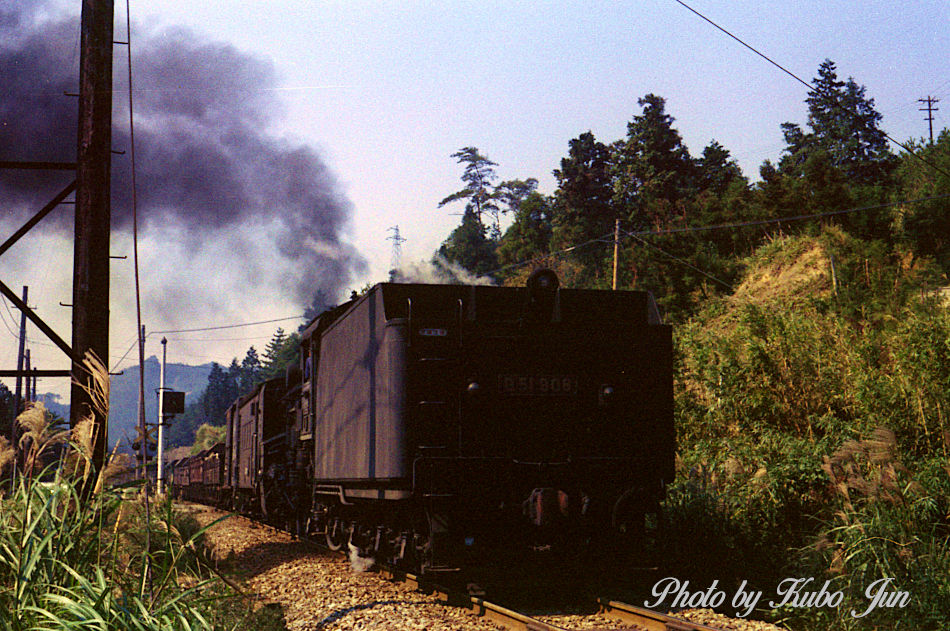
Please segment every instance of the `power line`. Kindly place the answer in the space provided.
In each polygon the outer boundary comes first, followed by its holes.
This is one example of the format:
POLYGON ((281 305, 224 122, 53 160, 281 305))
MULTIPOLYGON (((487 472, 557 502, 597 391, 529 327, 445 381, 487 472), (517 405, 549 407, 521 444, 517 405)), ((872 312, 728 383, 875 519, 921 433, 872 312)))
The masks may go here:
POLYGON ((606 243, 605 239, 611 238, 609 242, 612 244, 613 230, 605 235, 587 241, 579 244, 573 245, 567 248, 522 261, 508 264, 494 270, 487 272, 487 274, 494 274, 510 268, 519 267, 535 262, 542 261, 553 256, 558 256, 562 254, 582 248, 595 243, 606 243))
MULTIPOLYGON (((18 335, 11 328, 7 321, 5 316, 0 311, 0 320, 2 320, 5 327, 14 339, 18 339, 18 335)), ((15 326, 16 320, 12 313, 8 304, 5 297, 1 296, 4 306, 8 314, 9 314, 15 326)))
POLYGON ((636 235, 656 235, 705 231, 738 227, 743 227, 805 220, 853 213, 862 211, 879 209, 904 204, 910 204, 950 198, 949 194, 909 200, 905 200, 819 213, 798 215, 767 219, 705 226, 689 226, 681 228, 675 228, 660 230, 644 230, 627 234, 636 235))
POLYGON ((305 315, 298 315, 268 320, 244 323, 206 327, 174 330, 169 330, 151 331, 148 335, 205 331, 236 328, 293 320, 305 319, 305 315))
POLYGON ((734 289, 730 284, 715 277, 699 268, 680 258, 646 241, 633 232, 623 231, 624 233, 650 248, 651 248, 689 268, 734 291, 734 289))
MULTIPOLYGON (((623 231, 630 236, 664 235, 715 230, 806 220, 878 209, 899 205, 907 205, 929 201, 946 199, 950 198, 949 194, 906 200, 901 200, 879 204, 811 214, 806 214, 758 220, 701 226, 690 226, 658 230, 623 231)), ((511 268, 520 267, 537 262, 597 243, 613 243, 613 231, 600 237, 586 241, 555 252, 509 264, 487 273, 492 274, 511 268)))
MULTIPOLYGON (((681 0, 673 0, 711 25, 785 73, 811 90, 815 87, 789 70, 716 23, 681 0)), ((891 142, 901 147, 912 156, 921 162, 944 175, 950 176, 949 172, 925 159, 916 153, 907 145, 895 139, 881 129, 881 134, 891 142)), ((834 100, 833 105, 850 116, 854 114, 834 100)))
POLYGON ((273 338, 273 335, 259 336, 252 336, 232 338, 206 338, 194 337, 190 338, 186 337, 178 337, 172 336, 167 338, 169 341, 184 342, 218 342, 241 341, 261 340, 265 339, 269 340, 273 338))

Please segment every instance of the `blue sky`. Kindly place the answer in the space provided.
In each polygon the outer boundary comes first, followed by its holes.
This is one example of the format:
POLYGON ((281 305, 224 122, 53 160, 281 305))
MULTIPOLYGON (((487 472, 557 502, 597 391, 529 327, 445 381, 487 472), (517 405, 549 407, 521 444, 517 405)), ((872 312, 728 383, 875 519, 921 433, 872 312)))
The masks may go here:
MULTIPOLYGON (((273 68, 278 112, 267 121, 267 133, 314 147, 340 182, 353 208, 345 237, 369 262, 365 273, 351 281, 354 288, 384 279, 390 260, 389 227, 398 224, 404 237, 403 262, 427 260, 460 219, 452 208, 437 209, 438 201, 458 188, 461 169, 449 155, 471 144, 495 161, 500 179, 538 177, 542 193, 554 191, 553 175, 571 139, 590 129, 604 143, 622 138, 642 96, 652 92, 667 99, 667 109, 694 157, 713 139, 728 149, 753 181, 764 159, 777 160, 783 146, 779 125, 786 121, 806 123, 805 88, 672 0, 628 2, 394 2, 351 0, 345 2, 209 0, 187 3, 176 0, 132 1, 133 59, 139 34, 184 26, 204 41, 227 43, 273 68)), ((950 112, 950 2, 929 0, 905 3, 879 1, 721 2, 690 0, 690 5, 808 81, 826 57, 836 62, 840 78, 853 77, 875 99, 885 130, 900 141, 927 134, 918 99, 930 95, 942 99, 935 124, 942 129, 950 112)), ((290 268, 259 286, 240 289, 230 273, 229 240, 209 241, 201 252, 185 252, 174 227, 154 228, 142 238, 146 275, 169 274, 195 302, 144 314, 150 330, 209 326, 281 317, 298 311, 280 290, 280 279, 294 272, 290 268), (189 265, 167 268, 168 260, 187 261, 189 265)), ((56 302, 69 300, 71 258, 45 258, 41 265, 30 262, 34 250, 72 252, 61 237, 42 233, 5 255, 3 280, 12 286, 34 286, 42 312, 68 340, 68 315, 56 302)), ((262 347, 276 325, 171 339, 168 356, 177 362, 228 361, 252 344, 262 347)), ((135 336, 129 268, 117 263, 113 269, 113 363, 125 351, 135 336)), ((125 4, 116 3, 116 39, 124 39, 125 4)), ((62 363, 54 351, 39 345, 44 368, 62 363)), ((114 234, 114 253, 131 250, 128 234, 114 234)), ((0 329, 4 357, 16 356, 12 337, 0 329)), ((116 49, 116 67, 124 68, 124 48, 116 49)), ((150 339, 148 355, 159 351, 158 339, 150 339)), ((50 381, 39 388, 66 391, 50 381)), ((266 257, 266 242, 255 251, 266 257)), ((250 99, 257 87, 245 86, 250 99)), ((163 298, 151 296, 145 306, 163 298)))
MULTIPOLYGON (((805 88, 672 0, 628 2, 382 2, 378 1, 257 3, 207 0, 184 9, 182 3, 153 1, 132 14, 147 22, 180 23, 274 61, 286 108, 280 131, 315 143, 344 184, 355 206, 354 241, 371 260, 373 280, 384 274, 390 258, 385 228, 398 223, 405 238, 404 257, 427 258, 458 220, 436 202, 457 188, 460 169, 449 156, 460 147, 474 145, 496 162, 500 178, 538 177, 545 192, 554 190, 552 171, 566 152, 568 141, 589 129, 605 143, 620 138, 638 108, 637 99, 650 92, 663 96, 690 151, 696 156, 712 138, 726 146, 753 180, 763 159, 777 159, 783 145, 778 125, 786 121, 805 122, 805 88)), ((947 93, 950 84, 946 59, 950 44, 950 2, 713 2, 697 0, 690 5, 808 81, 826 57, 836 62, 842 79, 852 75, 876 101, 885 129, 899 141, 927 133, 916 98, 947 93)))

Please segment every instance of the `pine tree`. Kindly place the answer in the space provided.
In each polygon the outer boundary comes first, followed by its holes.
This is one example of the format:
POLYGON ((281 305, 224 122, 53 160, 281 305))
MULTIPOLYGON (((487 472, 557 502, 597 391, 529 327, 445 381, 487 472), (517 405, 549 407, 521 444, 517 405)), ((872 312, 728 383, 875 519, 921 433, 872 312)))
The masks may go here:
MULTIPOLYGON (((560 160, 560 168, 553 172, 558 184, 552 207, 552 227, 551 250, 557 250, 588 242, 612 233, 617 212, 611 202, 613 190, 610 169, 611 152, 607 146, 599 142, 589 130, 569 142, 568 156, 560 160)), ((584 282, 602 275, 604 249, 593 246, 580 248, 571 253, 572 258, 583 265, 587 271, 579 281, 584 282)))
POLYGON ((279 327, 266 345, 261 363, 264 369, 268 370, 273 366, 279 355, 281 349, 286 342, 287 336, 282 327, 279 327))
POLYGON ((542 256, 550 251, 550 243, 552 230, 551 221, 551 209, 549 199, 536 192, 532 192, 518 205, 513 222, 501 239, 498 251, 499 263, 504 264, 518 262, 542 256))
POLYGON ((526 180, 511 180, 505 181, 496 186, 493 192, 493 197, 505 204, 505 208, 502 209, 502 213, 510 212, 516 215, 522 204, 537 189, 538 183, 537 179, 533 178, 529 178, 526 180))
POLYGON ((699 188, 703 191, 708 191, 717 196, 722 196, 734 181, 744 180, 741 170, 736 161, 731 158, 730 152, 713 139, 704 149, 702 154, 696 161, 696 166, 699 188))
POLYGON ((288 335, 279 327, 265 349, 262 362, 261 379, 269 379, 283 375, 289 365, 297 363, 299 359, 299 349, 300 339, 297 333, 288 335))
POLYGON ((457 264, 474 274, 483 275, 497 268, 498 264, 495 252, 495 243, 487 237, 485 227, 479 220, 474 210, 470 206, 465 212, 460 226, 455 229, 441 246, 437 253, 448 261, 457 264))
POLYGON ((613 201, 623 213, 623 217, 634 227, 665 225, 679 210, 679 203, 693 194, 694 185, 694 164, 679 134, 672 126, 674 118, 665 112, 665 99, 649 93, 637 102, 644 110, 628 123, 626 139, 617 143, 613 160, 614 190, 613 201))
POLYGON ((497 178, 493 167, 498 165, 479 153, 477 147, 465 147, 450 156, 456 158, 458 163, 466 165, 461 179, 466 184, 464 188, 448 196, 438 203, 439 208, 456 201, 467 199, 466 212, 471 211, 479 223, 483 223, 483 214, 487 213, 493 218, 493 222, 497 229, 499 209, 493 194, 492 183, 497 178))
POLYGON ((798 125, 785 122, 782 126, 786 147, 780 166, 785 173, 800 176, 809 155, 819 151, 826 153, 832 166, 842 171, 848 181, 856 185, 883 184, 895 166, 894 156, 889 149, 886 136, 880 128, 882 116, 874 107, 874 99, 866 97, 866 89, 849 77, 847 81, 838 80, 835 63, 826 59, 819 67, 817 76, 812 81, 813 87, 807 95, 809 133, 805 133, 798 125))
POLYGON ((249 393, 260 380, 262 366, 256 350, 252 345, 248 350, 245 357, 241 363, 241 372, 239 382, 240 391, 242 395, 249 393))

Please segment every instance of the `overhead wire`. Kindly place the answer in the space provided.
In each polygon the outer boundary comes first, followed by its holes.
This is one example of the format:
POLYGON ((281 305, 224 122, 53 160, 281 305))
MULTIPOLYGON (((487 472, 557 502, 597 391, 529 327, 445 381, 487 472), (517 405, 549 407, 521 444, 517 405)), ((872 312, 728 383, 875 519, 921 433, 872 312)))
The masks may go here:
MULTIPOLYGON (((18 340, 20 336, 11 328, 2 312, 0 312, 0 318, 3 322, 4 326, 13 337, 18 340)), ((6 296, 0 296, 2 298, 5 309, 9 315, 14 324, 14 328, 16 328, 16 320, 12 313, 5 297, 6 296)))
POLYGON ((917 203, 950 198, 950 194, 946 194, 910 200, 904 200, 818 213, 797 215, 766 219, 702 226, 691 226, 658 230, 648 230, 636 231, 635 235, 657 235, 705 231, 738 227, 792 222, 853 213, 863 211, 880 209, 897 205, 917 203))
POLYGON ((731 290, 735 290, 730 284, 717 278, 686 261, 650 243, 643 239, 635 233, 631 232, 623 231, 624 233, 650 248, 655 250, 668 257, 720 284, 731 290))
MULTIPOLYGON (((906 205, 950 198, 950 194, 896 201, 811 214, 804 214, 757 220, 700 226, 687 226, 679 228, 657 229, 633 231, 622 231, 630 236, 664 235, 715 230, 808 220, 840 215, 901 205, 906 205)), ((597 243, 613 243, 613 231, 607 234, 545 255, 508 264, 486 274, 492 274, 512 268, 521 267, 585 247, 597 243)))
POLYGON ((255 336, 238 337, 226 338, 214 338, 192 337, 174 337, 174 336, 167 338, 171 341, 182 342, 220 342, 245 341, 273 339, 273 335, 259 335, 255 336))
POLYGON ((227 329, 238 328, 285 321, 294 320, 305 319, 305 315, 301 315, 244 323, 196 328, 169 330, 159 330, 150 332, 149 335, 205 331, 227 329))
POLYGON ((605 243, 605 239, 613 236, 613 231, 603 236, 580 243, 558 251, 547 253, 542 256, 513 263, 507 264, 496 269, 485 273, 488 274, 493 274, 515 267, 520 267, 535 262, 542 261, 553 256, 558 256, 565 253, 579 249, 598 242, 605 243))
MULTIPOLYGON (((786 74, 812 91, 815 87, 794 73, 755 48, 681 0, 674 1, 734 40, 786 74)), ((908 145, 897 140, 882 130, 882 135, 889 141, 902 148, 910 155, 939 173, 950 176, 950 172, 933 163, 919 155, 908 145)), ((851 116, 852 112, 838 103, 834 102, 835 107, 851 116)))

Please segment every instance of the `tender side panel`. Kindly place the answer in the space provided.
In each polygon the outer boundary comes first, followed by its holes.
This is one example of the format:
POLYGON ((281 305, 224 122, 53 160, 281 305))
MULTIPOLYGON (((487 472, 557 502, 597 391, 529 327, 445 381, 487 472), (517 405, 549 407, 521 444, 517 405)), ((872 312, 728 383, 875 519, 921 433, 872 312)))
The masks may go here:
POLYGON ((314 432, 314 476, 319 481, 368 481, 400 479, 406 477, 404 428, 405 374, 405 326, 399 321, 387 323, 378 287, 352 306, 349 312, 329 327, 321 338, 315 401, 316 417, 314 432))

